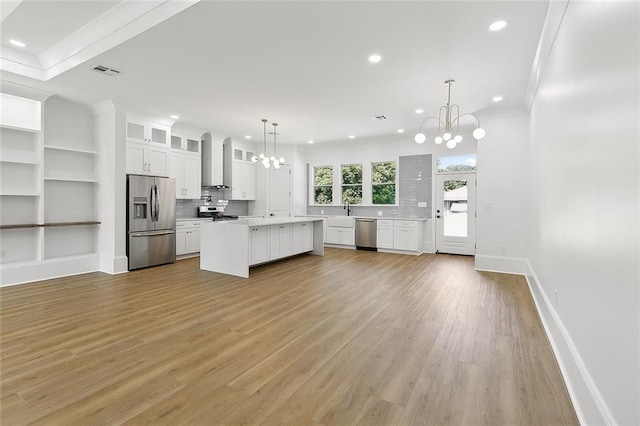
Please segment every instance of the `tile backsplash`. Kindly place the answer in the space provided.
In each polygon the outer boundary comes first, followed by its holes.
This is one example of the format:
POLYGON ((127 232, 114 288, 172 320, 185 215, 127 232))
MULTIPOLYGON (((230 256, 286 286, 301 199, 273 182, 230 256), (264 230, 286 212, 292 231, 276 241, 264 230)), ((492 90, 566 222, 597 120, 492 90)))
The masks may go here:
MULTIPOLYGON (((198 207, 205 204, 206 199, 194 200, 183 200, 179 199, 176 203, 176 219, 193 218, 197 217, 197 211, 198 207)), ((225 214, 230 215, 244 216, 248 215, 248 201, 230 200, 227 205, 224 211, 225 214)), ((202 192, 203 196, 211 196, 212 202, 208 205, 216 205, 218 200, 226 200, 224 189, 203 188, 202 192)))
MULTIPOLYGON (((406 217, 431 218, 432 202, 432 154, 404 156, 399 157, 398 172, 398 206, 385 206, 381 205, 371 206, 351 206, 351 214, 355 216, 377 216, 379 211, 383 211, 383 217, 406 217), (426 207, 418 207, 419 202, 426 203, 426 207)), ((347 215, 344 206, 308 206, 306 214, 315 215, 347 215)))

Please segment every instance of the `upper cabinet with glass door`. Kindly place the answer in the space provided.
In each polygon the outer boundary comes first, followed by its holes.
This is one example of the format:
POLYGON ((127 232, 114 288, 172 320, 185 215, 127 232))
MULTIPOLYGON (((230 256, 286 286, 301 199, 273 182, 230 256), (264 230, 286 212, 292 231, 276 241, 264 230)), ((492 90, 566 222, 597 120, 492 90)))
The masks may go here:
POLYGON ((201 149, 201 143, 200 136, 194 134, 190 134, 178 132, 172 130, 171 139, 171 149, 174 151, 178 151, 200 155, 201 149))
POLYGON ((140 143, 149 143, 160 147, 169 148, 170 144, 170 137, 171 131, 170 127, 160 124, 133 119, 127 119, 127 142, 140 143))

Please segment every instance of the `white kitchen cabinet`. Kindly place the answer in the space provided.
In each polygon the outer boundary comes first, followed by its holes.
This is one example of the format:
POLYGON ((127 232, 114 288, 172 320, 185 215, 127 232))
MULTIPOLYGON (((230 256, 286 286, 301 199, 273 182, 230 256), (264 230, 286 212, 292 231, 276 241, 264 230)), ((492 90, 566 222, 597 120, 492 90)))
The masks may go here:
POLYGON ((308 223, 294 223, 292 226, 292 253, 295 254, 302 253, 313 250, 313 223, 312 222, 308 223))
POLYGON ((250 162, 233 161, 232 168, 232 176, 230 181, 227 185, 231 186, 232 192, 231 200, 255 200, 256 188, 256 175, 255 164, 250 162))
POLYGON ((330 244, 345 245, 353 246, 355 243, 355 233, 354 228, 339 227, 333 226, 328 226, 327 229, 326 242, 330 244))
POLYGON ((127 143, 126 156, 126 170, 128 174, 135 174, 159 176, 169 176, 169 150, 147 144, 135 143, 127 143))
POLYGON ((203 221, 176 221, 176 255, 180 255, 196 253, 200 252, 200 226, 203 221))
POLYGON ((186 135, 176 134, 172 133, 170 146, 172 151, 179 151, 188 152, 199 155, 201 151, 201 143, 200 138, 195 135, 186 135))
POLYGON ((170 160, 169 169, 169 177, 176 179, 176 199, 199 199, 201 194, 201 185, 200 158, 192 154, 177 152, 171 152, 169 156, 170 160))
POLYGON ((232 138, 226 138, 223 143, 224 169, 224 184, 231 188, 231 200, 255 200, 256 196, 256 164, 250 161, 253 151, 232 138))
POLYGON ((393 248, 399 250, 418 251, 420 238, 419 237, 419 225, 417 221, 394 220, 393 243, 393 248))
POLYGON ((394 220, 383 220, 377 219, 377 248, 390 249, 394 248, 394 220))
POLYGON ((151 144, 163 148, 168 149, 170 145, 170 134, 171 130, 169 126, 159 124, 135 119, 127 119, 127 142, 132 143, 151 144))
POLYGON ((249 227, 249 266, 269 261, 269 228, 266 226, 249 227))
POLYGON ((271 260, 292 255, 292 228, 291 224, 280 224, 278 225, 273 225, 269 227, 269 259, 271 260))

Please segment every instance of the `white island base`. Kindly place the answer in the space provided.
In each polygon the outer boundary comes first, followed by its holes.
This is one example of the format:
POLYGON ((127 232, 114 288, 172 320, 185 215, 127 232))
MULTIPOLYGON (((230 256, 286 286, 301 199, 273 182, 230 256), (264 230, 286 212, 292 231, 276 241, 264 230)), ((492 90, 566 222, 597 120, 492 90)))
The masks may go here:
POLYGON ((295 255, 306 253, 317 255, 324 255, 324 242, 323 219, 319 218, 288 218, 250 219, 231 221, 213 221, 203 223, 200 228, 201 234, 200 269, 248 278, 250 266, 274 261, 295 255))

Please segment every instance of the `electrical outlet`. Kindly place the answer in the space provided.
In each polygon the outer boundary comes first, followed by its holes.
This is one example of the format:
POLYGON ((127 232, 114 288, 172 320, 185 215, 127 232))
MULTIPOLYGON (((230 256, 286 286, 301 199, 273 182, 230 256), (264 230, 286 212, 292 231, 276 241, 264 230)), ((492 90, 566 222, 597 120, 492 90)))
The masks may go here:
POLYGON ((554 305, 557 306, 558 302, 558 290, 556 289, 554 289, 554 305))
POLYGON ((506 247, 504 246, 500 246, 500 253, 503 254, 506 252, 506 247))
POLYGON ((427 206, 427 202, 418 202, 418 207, 421 208, 426 208, 427 206))
POLYGON ((383 216, 383 211, 378 211, 378 216, 383 216))
POLYGON ((324 210, 321 210, 321 214, 324 214, 324 210))
POLYGON ((5 250, 0 250, 0 258, 6 258, 7 256, 7 251, 5 250))

